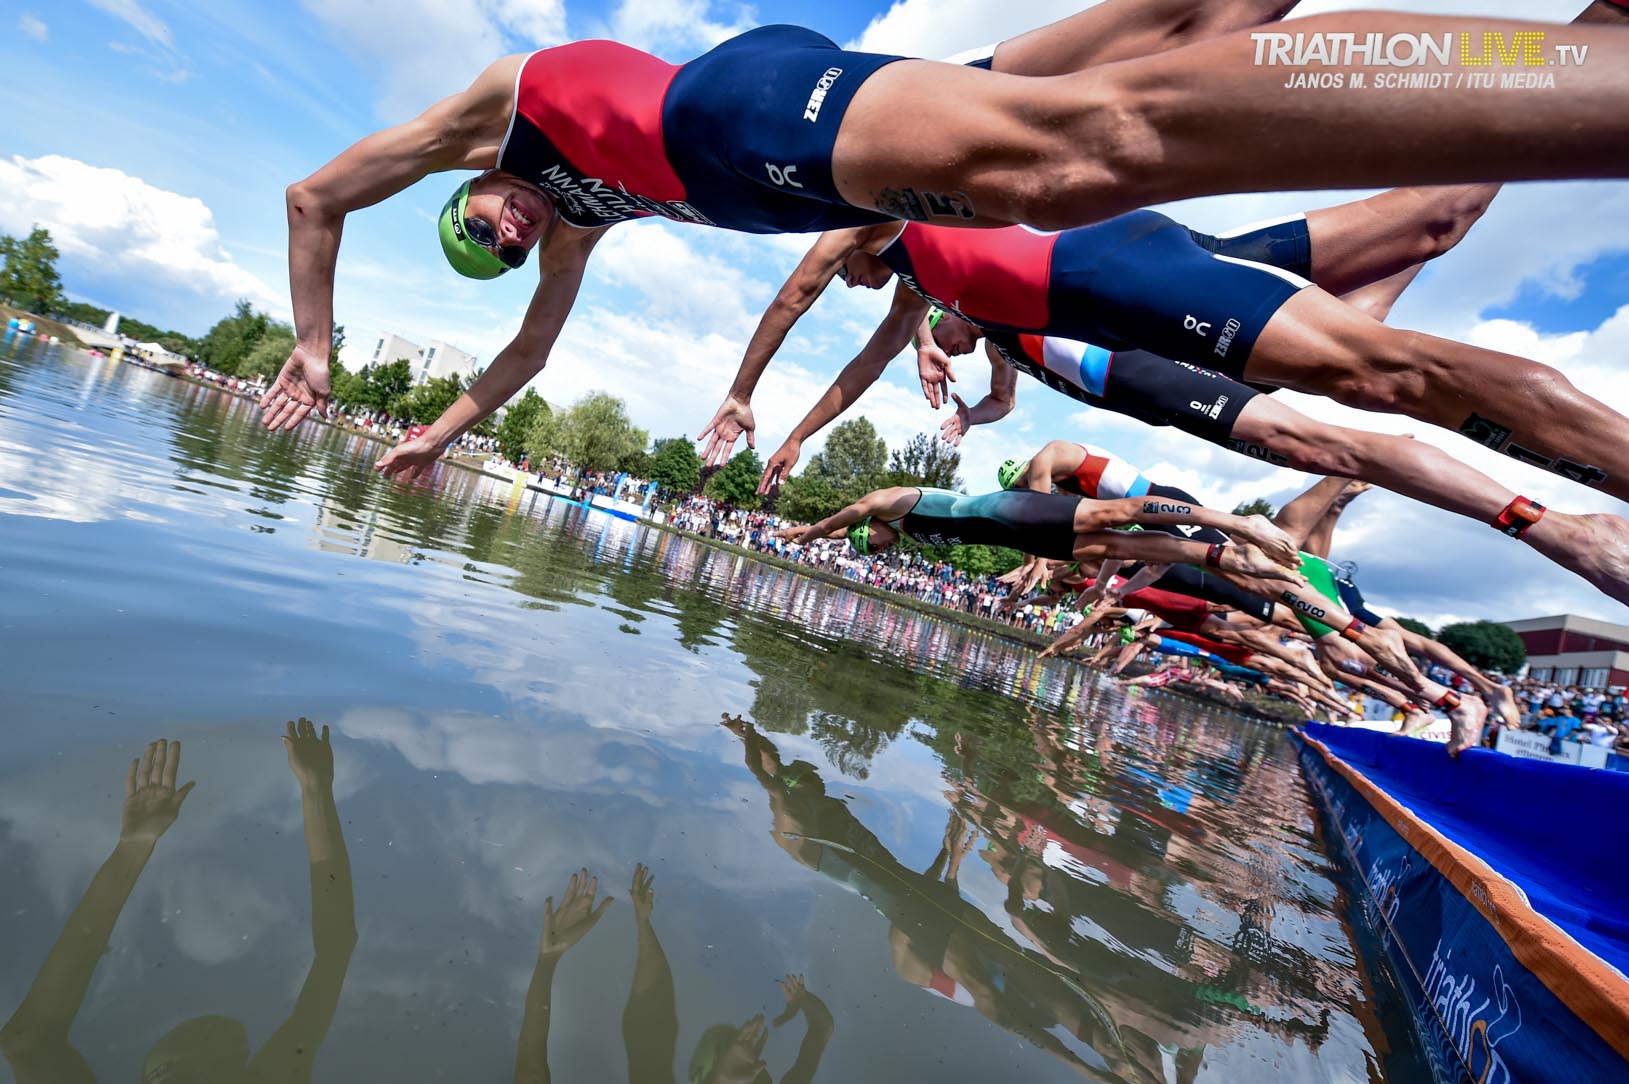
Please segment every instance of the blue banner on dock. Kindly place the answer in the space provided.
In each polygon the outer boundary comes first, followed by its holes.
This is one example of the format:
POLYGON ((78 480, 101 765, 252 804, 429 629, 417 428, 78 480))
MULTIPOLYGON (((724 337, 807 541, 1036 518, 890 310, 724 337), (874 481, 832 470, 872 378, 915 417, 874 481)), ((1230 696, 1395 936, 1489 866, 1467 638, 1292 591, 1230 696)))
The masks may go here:
MULTIPOLYGON (((1583 946, 1563 924, 1535 910, 1522 883, 1555 868, 1557 853, 1513 854, 1507 826, 1514 820, 1539 818, 1564 834, 1576 834, 1579 823, 1564 809, 1530 804, 1516 786, 1481 792, 1481 818, 1454 805, 1460 773, 1471 767, 1481 785, 1519 761, 1472 749, 1456 764, 1435 744, 1310 723, 1297 737, 1309 784, 1328 814, 1335 849, 1349 861, 1358 888, 1363 916, 1377 934, 1409 999, 1421 1038, 1439 1080, 1493 1084, 1629 1081, 1629 983, 1614 965, 1583 946), (1431 772, 1439 777, 1436 789, 1425 786, 1431 772)), ((1588 938, 1598 944, 1621 944, 1626 900, 1621 896, 1571 901, 1587 908, 1588 938)), ((1592 784, 1573 776, 1573 810, 1589 804, 1589 790, 1607 780, 1615 804, 1620 775, 1568 768, 1598 778, 1592 784)), ((1579 854, 1572 846, 1559 847, 1564 861, 1579 854)), ((1625 876, 1619 861, 1613 878, 1625 876)), ((1599 879, 1592 868, 1583 879, 1599 879)))

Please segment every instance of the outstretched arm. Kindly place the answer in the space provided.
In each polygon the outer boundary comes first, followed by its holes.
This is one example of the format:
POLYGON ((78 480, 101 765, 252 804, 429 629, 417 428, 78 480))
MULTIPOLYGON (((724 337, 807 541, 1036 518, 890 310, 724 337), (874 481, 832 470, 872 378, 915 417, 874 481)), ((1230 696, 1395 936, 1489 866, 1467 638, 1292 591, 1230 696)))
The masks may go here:
POLYGON ((677 1043, 678 1023, 673 979, 670 967, 651 920, 654 903, 653 876, 642 864, 636 866, 630 895, 635 909, 637 943, 635 969, 628 999, 623 1012, 622 1025, 629 1080, 635 1084, 665 1084, 672 1081, 673 1061, 677 1043))
POLYGON ((1016 392, 1016 370, 990 348, 992 362, 990 392, 971 408, 954 392, 951 397, 957 405, 957 413, 941 424, 941 438, 957 446, 972 426, 996 422, 1007 416, 1015 408, 1016 392))
POLYGON ((421 436, 398 444, 374 465, 382 475, 411 480, 430 468, 452 442, 504 404, 547 364, 548 357, 576 300, 588 258, 607 227, 559 233, 539 259, 540 282, 516 336, 497 356, 471 387, 452 404, 421 436))
POLYGON ((68 919, 18 1008, 0 1029, 0 1049, 15 1072, 19 1084, 89 1081, 95 1079, 83 1057, 69 1045, 69 1032, 119 915, 161 836, 174 821, 194 782, 177 789, 175 783, 181 750, 180 743, 161 740, 149 744, 142 759, 129 764, 119 841, 97 872, 68 919))
POLYGON ((785 1010, 772 1022, 777 1028, 800 1012, 805 1016, 806 1030, 793 1065, 781 1078, 780 1084, 810 1084, 815 1078, 823 1052, 834 1032, 835 1024, 832 1014, 821 999, 806 989, 802 975, 787 975, 780 983, 786 1002, 785 1010))
POLYGON ((571 877, 561 907, 556 912, 552 896, 545 899, 545 918, 538 958, 528 990, 516 1056, 515 1077, 517 1084, 547 1084, 550 1080, 547 1049, 552 1001, 552 982, 560 957, 592 929, 613 900, 608 894, 596 908, 597 877, 591 877, 584 867, 571 877))
POLYGON ((728 460, 736 439, 744 433, 750 447, 755 447, 754 425, 749 403, 763 372, 780 348, 789 332, 820 296, 851 254, 885 234, 898 233, 898 224, 886 224, 881 227, 866 227, 824 232, 797 265, 759 321, 723 404, 697 438, 708 440, 702 459, 709 465, 721 465, 728 460))
POLYGON ((854 357, 767 463, 758 488, 758 493, 767 493, 771 487, 785 481, 800 457, 802 443, 852 406, 880 377, 888 365, 908 343, 912 326, 927 303, 901 284, 897 288, 889 311, 859 354, 854 357))
POLYGON ((1283 531, 1261 516, 1242 517, 1206 508, 1201 505, 1153 497, 1129 497, 1108 501, 1082 500, 1076 511, 1075 524, 1077 532, 1087 533, 1129 523, 1144 525, 1191 525, 1213 528, 1258 547, 1285 567, 1294 568, 1299 564, 1299 554, 1294 542, 1283 531))
POLYGON ((489 66, 468 89, 438 102, 413 120, 363 138, 306 179, 290 185, 286 192, 289 239, 290 286, 297 345, 276 381, 261 400, 263 423, 269 428, 293 428, 313 409, 324 410, 329 396, 328 362, 332 339, 335 268, 346 214, 376 204, 434 172, 456 169, 479 169, 494 166, 511 111, 516 72, 524 56, 509 56, 489 66))
POLYGON ((313 723, 304 718, 289 723, 282 739, 291 769, 300 783, 303 822, 310 866, 311 911, 314 958, 291 1013, 250 1062, 250 1080, 298 1081, 311 1079, 316 1053, 332 1024, 344 980, 358 936, 355 920, 351 868, 333 793, 333 759, 328 726, 323 727, 319 738, 313 723))
POLYGON ((810 526, 786 528, 776 533, 781 537, 804 545, 817 538, 839 536, 852 525, 869 516, 880 516, 886 519, 898 518, 912 507, 920 492, 912 487, 892 487, 874 491, 820 522, 810 526))

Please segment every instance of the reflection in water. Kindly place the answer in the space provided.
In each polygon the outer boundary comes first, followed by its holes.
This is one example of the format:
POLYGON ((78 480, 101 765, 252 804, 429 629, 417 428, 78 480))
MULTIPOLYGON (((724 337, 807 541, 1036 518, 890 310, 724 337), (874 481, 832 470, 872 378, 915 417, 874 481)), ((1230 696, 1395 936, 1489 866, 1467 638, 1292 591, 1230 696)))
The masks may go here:
MULTIPOLYGON (((144 1084, 310 1080, 316 1053, 330 1029, 357 937, 350 864, 333 795, 334 766, 328 726, 318 736, 312 723, 303 717, 282 736, 289 766, 299 783, 310 871, 313 960, 288 1018, 253 1055, 243 1023, 229 1016, 207 1015, 187 1019, 157 1040, 146 1055, 141 1078, 144 1084)), ((174 823, 195 782, 177 788, 182 743, 159 739, 129 766, 118 842, 71 914, 19 1007, 0 1030, 0 1048, 21 1084, 92 1081, 96 1076, 68 1037, 119 916, 159 840, 174 823)))
MULTIPOLYGON (((672 971, 651 919, 655 903, 654 876, 642 863, 635 867, 630 892, 636 923, 636 956, 628 998, 622 1014, 623 1038, 630 1084, 671 1084, 679 1027, 672 971)), ((572 875, 558 911, 551 896, 545 902, 545 919, 537 963, 528 989, 514 1075, 517 1082, 549 1082, 548 1041, 555 972, 562 956, 593 928, 613 901, 609 894, 596 905, 598 881, 585 867, 572 875)), ((717 1024, 704 1031, 688 1064, 688 1084, 767 1084, 772 1079, 762 1054, 769 1033, 761 1012, 740 1025, 717 1024)), ((782 1084, 804 1084, 814 1079, 821 1055, 833 1032, 835 1021, 823 1001, 806 989, 803 975, 786 975, 779 983, 787 1005, 772 1025, 778 1028, 800 1013, 806 1017, 806 1032, 792 1067, 779 1078, 782 1084)))
POLYGON ((1426 1079, 1386 977, 1363 971, 1344 893, 1317 837, 1297 767, 1278 733, 1158 692, 1141 697, 1004 640, 720 551, 446 468, 424 485, 388 485, 370 474, 374 444, 332 429, 267 436, 247 403, 126 366, 0 344, 0 555, 9 588, 0 626, 0 715, 10 724, 0 770, 0 1019, 18 1079, 167 1079, 301 1078, 345 1082, 521 1079, 891 1081, 1370 1082, 1409 1084, 1426 1079), (157 732, 184 739, 197 791, 177 787, 178 743, 157 747, 135 780, 151 810, 107 856, 127 752, 157 732), (266 754, 267 713, 329 719, 332 741, 299 725, 287 741, 298 788, 266 754), (612 905, 594 874, 630 884, 631 906, 612 905))

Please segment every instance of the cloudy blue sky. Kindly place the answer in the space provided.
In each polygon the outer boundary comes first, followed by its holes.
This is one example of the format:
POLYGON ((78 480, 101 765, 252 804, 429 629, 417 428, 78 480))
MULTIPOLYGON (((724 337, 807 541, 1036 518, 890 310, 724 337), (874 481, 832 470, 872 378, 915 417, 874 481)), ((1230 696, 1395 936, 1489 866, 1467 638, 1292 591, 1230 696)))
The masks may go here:
MULTIPOLYGON (((752 24, 795 21, 871 49, 939 57, 1020 32, 1079 8, 1080 0, 822 0, 436 0, 179 3, 168 0, 5 0, 0 5, 0 231, 14 233, 40 221, 56 234, 71 294, 191 333, 202 332, 240 296, 284 317, 288 314, 282 189, 370 131, 412 115, 504 53, 581 37, 613 36, 678 61, 752 24)), ((625 397, 636 420, 656 435, 694 434, 712 415, 758 314, 805 245, 801 238, 753 238, 656 221, 620 226, 599 247, 578 309, 538 388, 554 402, 604 388, 625 397)), ((1618 371, 1629 349, 1629 184, 1512 186, 1459 249, 1427 270, 1396 310, 1391 322, 1543 359, 1619 410, 1629 406, 1618 371)), ((1629 622, 1629 610, 1488 529, 1378 491, 1362 498, 1344 520, 1335 556, 1359 563, 1359 579, 1379 609, 1440 620, 1572 612, 1629 622)), ((514 331, 530 291, 524 275, 485 285, 457 279, 440 260, 431 222, 450 184, 437 177, 348 220, 335 306, 354 343, 387 329, 420 343, 440 337, 489 359, 514 331)), ((979 429, 964 445, 964 476, 975 491, 993 479, 994 465, 1055 436, 1075 436, 1114 448, 1152 476, 1222 506, 1260 494, 1281 503, 1308 481, 1174 434, 1097 414, 1025 381, 1018 411, 1001 426, 979 429)), ((800 326, 757 398, 760 454, 770 452, 884 312, 886 295, 833 290, 800 326)), ((1623 512, 1622 505, 1424 427, 1288 393, 1284 399, 1317 416, 1374 429, 1416 433, 1555 508, 1623 512)), ((1202 199, 1166 209, 1192 225, 1213 231, 1350 197, 1323 193, 1202 199)), ((861 405, 892 446, 937 425, 904 363, 861 405)), ((1364 5, 1569 19, 1581 2, 1438 0, 1364 5)), ((963 395, 981 394, 983 374, 969 360, 960 372, 963 395)), ((1302 13, 1351 6, 1315 0, 1302 13)))

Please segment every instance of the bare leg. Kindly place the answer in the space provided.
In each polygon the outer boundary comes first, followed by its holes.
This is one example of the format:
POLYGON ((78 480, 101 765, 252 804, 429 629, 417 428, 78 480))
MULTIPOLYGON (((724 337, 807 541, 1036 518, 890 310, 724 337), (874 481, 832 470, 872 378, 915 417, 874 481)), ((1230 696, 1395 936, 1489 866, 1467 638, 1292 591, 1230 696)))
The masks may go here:
MULTIPOLYGON (((1502 185, 1485 184, 1394 189, 1361 200, 1308 212, 1306 217, 1312 258, 1312 281, 1332 295, 1345 295, 1404 273, 1411 279, 1421 264, 1454 248, 1486 210, 1502 185)), ((1392 302, 1406 281, 1395 285, 1392 302)))
POLYGON ((1332 549, 1333 534, 1340 517, 1351 501, 1372 487, 1370 483, 1349 480, 1346 487, 1331 505, 1317 526, 1308 536, 1302 547, 1304 551, 1327 559, 1332 549))
POLYGON ((1023 76, 1057 76, 1083 70, 1089 66, 1147 56, 1281 18, 1294 6, 1295 0, 1214 0, 1200 5, 1188 0, 1107 0, 1068 17, 1000 43, 994 55, 992 71, 1023 76))
POLYGON ((1357 408, 1401 414, 1467 435, 1478 443, 1629 500, 1629 419, 1575 388, 1559 371, 1529 360, 1415 332, 1401 331, 1378 323, 1316 288, 1307 288, 1286 302, 1261 334, 1246 366, 1246 378, 1328 397, 1357 408))
MULTIPOLYGON (((1267 448, 1287 465, 1302 470, 1360 478, 1400 494, 1488 524, 1518 495, 1430 444, 1321 423, 1267 396, 1257 396, 1243 410, 1233 432, 1235 439, 1267 448)), ((1522 537, 1524 542, 1619 601, 1629 602, 1629 523, 1616 515, 1571 515, 1551 510, 1522 537)))
POLYGON ((1458 184, 1505 180, 1629 176, 1629 38, 1622 29, 1346 11, 1298 21, 1297 33, 1413 34, 1448 44, 1494 32, 1515 43, 1519 33, 1545 33, 1547 52, 1559 43, 1588 49, 1588 64, 1547 68, 1557 87, 1523 96, 1517 109, 1508 95, 1451 85, 1464 69, 1432 61, 1409 72, 1448 75, 1450 87, 1390 90, 1383 111, 1369 95, 1286 88, 1294 68, 1257 61, 1270 47, 1245 31, 1152 56, 1049 79, 1024 78, 920 61, 892 63, 864 81, 841 122, 833 155, 834 180, 845 201, 891 214, 968 225, 1021 222, 1041 228, 1065 228, 1093 222, 1152 203, 1223 192, 1364 186, 1458 184), (901 141, 898 125, 903 114, 934 139, 901 141), (1253 153, 1238 153, 1239 132, 1251 132, 1253 153))
POLYGON ((1349 479, 1342 477, 1326 477, 1284 505, 1274 517, 1274 523, 1293 539, 1299 549, 1309 552, 1306 541, 1322 523, 1330 510, 1349 484, 1349 479))

